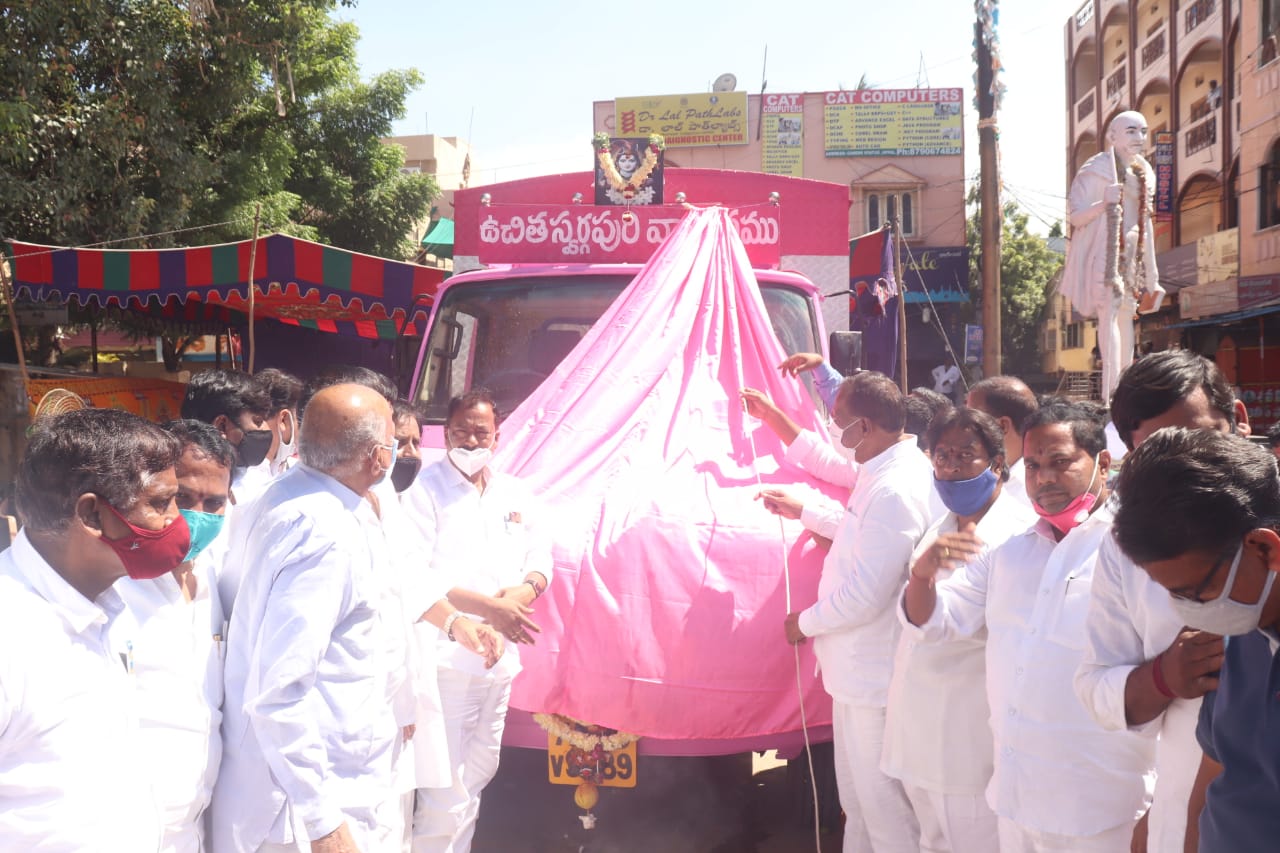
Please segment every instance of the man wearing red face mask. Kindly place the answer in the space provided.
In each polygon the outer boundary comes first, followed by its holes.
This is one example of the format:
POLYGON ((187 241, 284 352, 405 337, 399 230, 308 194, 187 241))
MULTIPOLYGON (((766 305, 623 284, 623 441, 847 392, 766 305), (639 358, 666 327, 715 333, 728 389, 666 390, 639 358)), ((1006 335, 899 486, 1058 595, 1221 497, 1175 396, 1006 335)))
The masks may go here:
POLYGON ((1129 851, 1134 824, 1150 803, 1143 777, 1154 755, 1154 735, 1102 729, 1074 695, 1073 679, 1084 653, 1091 584, 1099 545, 1110 529, 1112 514, 1105 482, 1109 461, 1101 412, 1090 406, 1057 401, 1044 405, 1023 424, 1027 492, 1040 519, 1033 527, 983 554, 976 534, 954 533, 944 554, 967 562, 949 578, 935 584, 938 562, 922 561, 914 564, 903 599, 908 634, 924 641, 967 639, 986 627, 987 691, 994 748, 994 769, 986 799, 997 816, 1000 853, 1047 853, 1051 851, 1122 853, 1129 851))
POLYGON ((107 633, 124 606, 111 584, 125 575, 140 579, 158 578, 179 566, 190 548, 189 531, 175 501, 178 490, 174 467, 182 449, 179 441, 155 425, 122 411, 87 409, 39 422, 19 466, 16 497, 24 527, 11 548, 0 555, 0 847, 10 850, 156 851, 160 828, 149 785, 134 756, 135 732, 131 685, 132 655, 128 639, 113 647, 107 633))

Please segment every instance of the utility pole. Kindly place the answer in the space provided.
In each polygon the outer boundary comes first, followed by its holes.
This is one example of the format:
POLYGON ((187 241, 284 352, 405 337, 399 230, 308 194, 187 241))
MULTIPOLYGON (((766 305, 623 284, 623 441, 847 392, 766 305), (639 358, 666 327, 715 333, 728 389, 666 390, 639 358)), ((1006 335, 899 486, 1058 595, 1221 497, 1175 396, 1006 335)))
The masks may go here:
POLYGON ((906 300, 906 285, 903 273, 902 260, 902 238, 900 221, 895 219, 891 224, 895 250, 894 271, 898 292, 898 303, 897 318, 899 337, 899 377, 900 389, 904 395, 908 393, 909 385, 907 362, 908 354, 906 300))
POLYGON ((994 77, 992 63, 991 40, 994 36, 990 19, 983 23, 983 0, 975 0, 975 8, 978 14, 975 31, 980 169, 980 225, 983 345, 983 376, 993 376, 1001 373, 1001 284, 1000 280, 1002 219, 999 195, 1000 180, 999 176, 995 94, 992 90, 994 77))

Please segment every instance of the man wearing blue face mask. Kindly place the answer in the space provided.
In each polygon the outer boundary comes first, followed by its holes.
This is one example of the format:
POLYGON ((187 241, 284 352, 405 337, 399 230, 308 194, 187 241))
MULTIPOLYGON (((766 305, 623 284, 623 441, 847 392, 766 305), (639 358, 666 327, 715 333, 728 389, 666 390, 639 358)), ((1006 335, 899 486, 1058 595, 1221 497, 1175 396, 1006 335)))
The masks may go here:
POLYGON ((1222 662, 1211 691, 1203 697, 1197 734, 1204 756, 1188 810, 1188 850, 1215 853, 1275 850, 1280 831, 1280 727, 1280 666, 1275 653, 1280 646, 1280 592, 1275 583, 1280 567, 1280 488, 1275 459, 1267 449, 1226 433, 1165 428, 1148 437, 1125 461, 1117 487, 1122 501, 1115 520, 1115 538, 1121 550, 1169 593, 1174 610, 1187 626, 1226 637, 1225 654, 1218 651, 1210 663, 1222 662))
POLYGON ((965 565, 936 585, 938 562, 921 560, 914 564, 903 599, 908 634, 928 642, 965 640, 986 629, 986 685, 994 747, 993 775, 985 796, 996 816, 1000 853, 1128 853, 1134 825, 1149 803, 1143 776, 1152 763, 1155 735, 1102 729, 1074 696, 1073 679, 1087 640, 1084 626, 1099 543, 1109 533, 1111 517, 1103 473, 1110 463, 1101 411, 1086 405, 1055 401, 1044 405, 1023 424, 1027 491, 1041 520, 984 554, 976 537, 965 547, 956 533, 947 547, 965 551, 965 565))
POLYGON ((125 605, 125 614, 112 625, 112 638, 120 646, 130 643, 133 651, 133 680, 139 701, 139 752, 135 757, 149 778, 162 822, 164 853, 199 853, 203 848, 203 814, 209 803, 221 756, 222 653, 225 624, 215 585, 217 569, 207 547, 221 534, 236 452, 213 425, 194 420, 177 420, 165 425, 165 429, 182 443, 182 453, 174 468, 178 483, 177 504, 190 530, 190 547, 182 564, 171 572, 151 580, 123 579, 114 586, 125 605))

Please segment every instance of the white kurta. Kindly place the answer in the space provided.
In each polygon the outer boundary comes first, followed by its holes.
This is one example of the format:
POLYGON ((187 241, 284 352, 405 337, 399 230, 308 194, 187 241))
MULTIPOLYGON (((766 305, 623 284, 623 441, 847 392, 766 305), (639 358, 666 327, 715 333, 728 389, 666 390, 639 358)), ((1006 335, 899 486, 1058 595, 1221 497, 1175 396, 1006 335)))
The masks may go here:
MULTIPOLYGON (((491 471, 483 494, 445 458, 423 468, 415 484, 404 494, 404 508, 431 539, 430 567, 450 588, 459 587, 492 596, 505 587, 519 586, 530 572, 539 572, 551 583, 553 570, 550 545, 538 523, 538 507, 530 491, 515 477, 491 471)), ((502 661, 492 670, 486 671, 483 659, 453 642, 436 630, 438 665, 478 675, 487 673, 513 675, 519 671, 519 655, 516 643, 508 643, 502 661)))
POLYGON ((225 668, 224 755, 212 805, 213 853, 251 853, 264 843, 302 843, 327 835, 345 821, 361 850, 375 850, 379 810, 393 797, 391 767, 398 727, 388 700, 390 678, 385 604, 391 569, 376 556, 383 534, 369 502, 322 472, 300 464, 271 484, 246 522, 235 529, 228 558, 247 568, 230 624, 225 668))
POLYGON ((159 823, 144 770, 137 760, 136 725, 127 653, 121 656, 110 644, 109 631, 124 605, 111 588, 91 602, 66 583, 35 550, 24 532, 20 532, 12 546, 0 555, 0 848, 9 851, 143 853, 159 849, 159 823))
MULTIPOLYGON (((1103 728, 1118 731, 1128 728, 1124 700, 1125 686, 1132 670, 1167 650, 1184 626, 1171 605, 1169 593, 1124 555, 1111 535, 1100 546, 1086 626, 1087 640, 1083 660, 1075 675, 1075 691, 1086 708, 1103 728)), ((1189 700, 1175 699, 1159 717, 1136 730, 1159 734, 1155 760, 1156 783, 1148 827, 1148 844, 1150 851, 1181 850, 1186 831, 1188 802, 1202 754, 1196 736, 1201 699, 1189 700)))
POLYGON ((113 587, 125 603, 126 613, 112 627, 111 633, 117 649, 132 641, 134 656, 133 679, 137 690, 140 752, 136 757, 151 780, 164 831, 162 849, 168 853, 201 853, 203 836, 202 815, 209 804, 221 757, 222 660, 224 624, 218 596, 212 584, 216 575, 205 550, 197 557, 193 570, 197 585, 196 599, 187 602, 172 573, 146 582, 123 578, 113 587))
MULTIPOLYGON (((804 429, 787 448, 785 459, 819 479, 851 489, 857 480, 859 467, 857 462, 843 455, 815 432, 804 429)), ((835 534, 844 515, 844 505, 824 497, 816 497, 805 501, 800 520, 807 530, 834 541, 835 534)))
POLYGON ((1152 763, 1154 738, 1135 732, 1103 730, 1089 715, 1073 693, 1073 676, 1083 657, 1086 618, 1098 546, 1111 529, 1112 513, 1105 505, 1057 543, 1045 520, 966 566, 937 586, 938 605, 925 625, 905 629, 931 641, 971 637, 986 626, 987 689, 994 743, 994 771, 986 798, 996 814, 1030 830, 1080 837, 1094 835, 1135 821, 1149 805, 1146 774, 1152 763))
POLYGON ((869 707, 884 707, 899 630, 895 602, 906 579, 911 553, 932 522, 944 512, 932 484, 932 468, 912 438, 898 442, 861 466, 845 515, 822 569, 817 602, 800 613, 799 627, 806 636, 814 637, 814 650, 820 664, 825 690, 840 702, 869 707))
MULTIPOLYGON (((947 643, 926 643, 908 630, 899 639, 889 691, 882 771, 906 784, 947 795, 982 795, 992 775, 993 750, 986 692, 985 629, 970 637, 947 643)), ((985 553, 1034 525, 1035 517, 1010 491, 1003 491, 975 528, 985 553)), ((912 564, 944 533, 956 533, 958 519, 954 512, 947 512, 926 534, 912 555, 912 564)), ((938 575, 940 581, 953 574, 946 569, 938 575)))

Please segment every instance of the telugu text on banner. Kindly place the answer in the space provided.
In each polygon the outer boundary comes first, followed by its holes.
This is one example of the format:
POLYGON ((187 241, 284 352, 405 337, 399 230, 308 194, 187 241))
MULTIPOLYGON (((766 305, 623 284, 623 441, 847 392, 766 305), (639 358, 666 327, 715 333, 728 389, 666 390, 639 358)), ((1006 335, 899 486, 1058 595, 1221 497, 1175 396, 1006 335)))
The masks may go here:
POLYGON ((615 124, 614 135, 622 137, 643 137, 653 134, 662 135, 668 148, 729 144, 748 144, 747 96, 746 92, 714 92, 710 93, 620 98, 615 99, 615 124))
MULTIPOLYGON (((575 205, 492 205, 484 207, 479 225, 478 258, 483 263, 645 263, 686 215, 688 209, 679 205, 589 208, 575 205)), ((768 203, 733 208, 727 213, 743 243, 752 266, 761 270, 780 266, 781 207, 768 203)))
POLYGON ((824 149, 827 157, 862 156, 922 156, 961 155, 963 134, 962 115, 963 92, 960 88, 941 89, 867 89, 823 93, 824 105, 824 149))
POLYGON ((804 96, 800 94, 765 94, 762 103, 762 172, 797 177, 804 177, 803 158, 803 110, 804 96))

